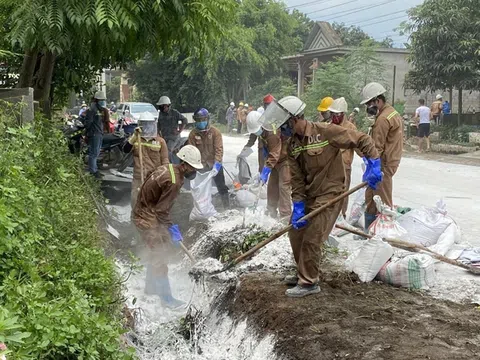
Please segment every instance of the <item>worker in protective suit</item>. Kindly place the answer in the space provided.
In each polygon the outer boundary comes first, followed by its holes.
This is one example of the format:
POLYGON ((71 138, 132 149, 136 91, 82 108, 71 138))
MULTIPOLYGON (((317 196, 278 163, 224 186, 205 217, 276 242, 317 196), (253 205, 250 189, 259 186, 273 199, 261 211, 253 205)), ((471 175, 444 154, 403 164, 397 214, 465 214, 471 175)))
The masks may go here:
POLYGON ((146 179, 150 173, 160 166, 169 164, 168 150, 167 145, 164 139, 158 135, 157 128, 157 122, 154 116, 148 112, 140 114, 140 115, 135 133, 129 139, 123 149, 126 154, 133 151, 134 167, 131 194, 131 205, 133 210, 135 206, 139 190, 142 185, 142 170, 143 172, 143 179, 146 179), (142 161, 140 161, 140 152, 142 155, 142 161))
POLYGON ((379 153, 381 159, 383 176, 383 180, 376 190, 367 188, 366 195, 365 227, 367 231, 369 227, 377 217, 377 210, 376 205, 373 199, 374 195, 378 195, 382 198, 383 203, 393 208, 393 177, 397 170, 401 160, 403 149, 403 120, 399 113, 387 102, 385 97, 386 89, 379 83, 372 82, 366 85, 362 92, 362 104, 366 104, 366 110, 368 115, 374 117, 374 122, 371 131, 371 136, 379 153))
POLYGON ((243 102, 240 102, 239 106, 237 109, 237 133, 240 134, 244 132, 243 130, 245 126, 246 118, 248 111, 248 104, 244 104, 243 102))
POLYGON ((318 114, 318 120, 321 122, 329 122, 330 120, 331 115, 329 110, 328 110, 334 100, 332 97, 323 97, 321 101, 317 108, 318 114))
POLYGON ((163 304, 168 307, 175 308, 181 307, 185 304, 172 296, 168 274, 168 258, 175 251, 174 246, 179 246, 179 242, 184 241, 178 225, 172 223, 170 212, 176 198, 183 185, 185 179, 191 180, 195 178, 197 170, 202 168, 201 155, 197 147, 186 145, 177 154, 181 163, 176 165, 170 164, 160 166, 147 177, 142 186, 138 195, 138 200, 135 206, 133 220, 141 235, 146 247, 148 260, 145 293, 151 295, 155 294, 159 296, 163 304))
POLYGON ((162 95, 157 103, 158 111, 158 131, 160 135, 166 141, 169 153, 169 159, 171 163, 178 163, 178 157, 174 154, 180 147, 180 134, 184 129, 188 122, 185 116, 175 109, 172 108, 170 98, 162 95))
POLYGON ((332 206, 308 221, 301 220, 306 214, 320 207, 345 191, 345 174, 341 149, 359 148, 366 157, 367 167, 363 178, 374 188, 381 179, 380 160, 373 141, 368 135, 333 124, 320 123, 307 121, 304 117, 305 103, 295 96, 288 96, 271 104, 265 113, 263 126, 266 130, 280 128, 283 135, 290 137, 288 151, 288 160, 290 164, 293 207, 291 222, 293 228, 289 233, 290 241, 297 267, 297 276, 289 276, 284 280, 287 284, 296 286, 287 290, 286 295, 290 297, 301 297, 321 292, 318 285, 319 277, 319 267, 322 245, 327 239, 333 227, 341 208, 341 203, 332 206))
POLYGON ((282 141, 280 133, 276 128, 272 131, 268 131, 262 128, 262 124, 260 120, 262 114, 256 111, 253 111, 247 115, 247 129, 250 134, 254 134, 256 140, 258 137, 258 156, 260 179, 263 186, 268 180, 267 193, 267 208, 270 216, 276 218, 279 212, 281 218, 288 218, 291 214, 291 202, 290 171, 287 159, 287 141, 282 141))
MULTIPOLYGON (((335 99, 331 106, 328 109, 331 114, 331 123, 352 130, 357 130, 356 126, 346 118, 346 114, 348 109, 348 105, 344 97, 340 97, 342 98, 335 99)), ((352 165, 355 151, 363 159, 363 154, 357 149, 348 148, 350 149, 341 149, 342 157, 344 165, 345 175, 345 187, 347 191, 350 188, 351 180, 352 165)), ((348 207, 348 197, 344 199, 343 205, 341 211, 342 216, 346 219, 346 215, 348 207)))
POLYGON ((208 171, 213 170, 216 174, 214 178, 216 186, 221 198, 224 209, 228 209, 230 205, 228 188, 225 183, 224 171, 222 166, 223 156, 223 140, 221 132, 215 127, 210 125, 210 115, 207 109, 201 108, 194 113, 193 118, 195 121, 195 127, 190 133, 188 139, 188 144, 195 146, 200 150, 202 157, 203 170, 208 171))
POLYGON ((348 120, 356 126, 356 118, 358 115, 360 111, 361 110, 357 107, 355 107, 351 114, 348 116, 348 120))

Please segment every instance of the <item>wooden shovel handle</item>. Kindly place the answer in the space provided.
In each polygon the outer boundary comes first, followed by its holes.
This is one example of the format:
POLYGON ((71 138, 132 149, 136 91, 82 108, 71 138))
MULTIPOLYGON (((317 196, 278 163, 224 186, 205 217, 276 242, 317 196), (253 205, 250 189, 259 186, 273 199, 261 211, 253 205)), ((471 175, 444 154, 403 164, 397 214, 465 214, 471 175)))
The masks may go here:
MULTIPOLYGON (((265 240, 259 243, 254 247, 240 256, 235 259, 227 264, 221 272, 225 271, 231 268, 237 264, 250 257, 260 249, 281 236, 286 233, 294 227, 289 225, 271 236, 265 240)), ((319 208, 314 210, 299 220, 299 221, 308 220, 314 217, 328 208, 344 199, 367 185, 367 182, 363 182, 346 192, 332 199, 325 204, 319 208)))

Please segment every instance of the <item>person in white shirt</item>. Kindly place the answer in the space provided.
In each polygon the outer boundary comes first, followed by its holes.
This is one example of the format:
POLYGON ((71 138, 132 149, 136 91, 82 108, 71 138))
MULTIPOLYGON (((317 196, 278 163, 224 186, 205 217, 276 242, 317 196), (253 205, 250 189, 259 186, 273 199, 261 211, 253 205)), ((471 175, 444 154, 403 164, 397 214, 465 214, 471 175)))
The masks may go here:
POLYGON ((414 119, 417 125, 418 148, 418 152, 421 152, 424 137, 426 140, 426 151, 430 151, 430 142, 429 138, 430 132, 430 127, 431 109, 425 105, 425 100, 420 98, 419 102, 419 106, 416 110, 414 119))

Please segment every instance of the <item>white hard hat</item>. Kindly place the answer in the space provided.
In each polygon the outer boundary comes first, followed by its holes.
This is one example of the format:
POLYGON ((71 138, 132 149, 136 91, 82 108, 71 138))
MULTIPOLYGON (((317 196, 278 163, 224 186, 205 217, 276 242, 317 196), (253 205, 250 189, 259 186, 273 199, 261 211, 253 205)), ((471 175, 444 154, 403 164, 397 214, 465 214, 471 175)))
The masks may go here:
POLYGON ((263 107, 259 107, 256 111, 260 113, 261 114, 263 114, 265 110, 266 109, 262 106, 263 107))
POLYGON ((100 100, 106 100, 106 96, 104 92, 102 91, 97 91, 94 96, 95 99, 100 100))
POLYGON ((246 103, 245 102, 244 107, 248 107, 250 106, 246 103))
POLYGON ((112 101, 111 104, 112 105, 116 104, 112 101))
POLYGON ((235 104, 236 103, 232 102, 231 101, 230 106, 235 106, 235 104))
POLYGON ((255 133, 259 131, 262 125, 260 121, 261 116, 262 114, 260 112, 256 111, 251 111, 248 115, 246 120, 247 126, 247 131, 250 133, 255 133))
POLYGON ((371 100, 377 97, 386 93, 386 89, 380 84, 375 82, 371 82, 364 87, 362 91, 362 99, 361 104, 365 104, 371 100))
POLYGON ((187 163, 196 169, 203 169, 203 166, 201 160, 201 154, 199 150, 195 146, 191 145, 186 145, 180 149, 177 154, 177 156, 180 160, 185 162, 187 163))
POLYGON ((157 105, 171 105, 171 101, 170 101, 169 97, 165 96, 161 96, 157 103, 157 105))
POLYGON ((357 107, 355 107, 353 111, 359 113, 360 111, 361 110, 357 107))
POLYGON ((438 100, 443 98, 441 94, 437 94, 436 97, 437 101, 438 100))
POLYGON ((302 115, 305 109, 306 105, 304 102, 297 97, 293 96, 288 96, 279 100, 278 103, 280 105, 287 111, 288 111, 291 116, 298 116, 302 115))
POLYGON ((334 100, 334 101, 330 107, 327 109, 333 113, 346 113, 348 109, 348 106, 346 101, 344 97, 340 97, 340 98, 334 100))

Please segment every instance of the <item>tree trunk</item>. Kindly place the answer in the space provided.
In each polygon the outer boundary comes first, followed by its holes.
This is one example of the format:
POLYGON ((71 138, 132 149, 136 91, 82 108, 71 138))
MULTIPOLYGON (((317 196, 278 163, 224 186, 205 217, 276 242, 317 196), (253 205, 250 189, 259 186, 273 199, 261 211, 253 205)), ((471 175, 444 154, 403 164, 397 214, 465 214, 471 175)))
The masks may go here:
POLYGON ((458 91, 458 116, 457 125, 459 126, 461 125, 461 121, 463 109, 463 93, 462 88, 459 88, 458 91))
POLYGON ((49 118, 51 117, 50 89, 51 87, 54 67, 55 63, 56 55, 51 52, 47 51, 42 57, 40 67, 35 77, 34 88, 34 96, 35 100, 39 101, 40 106, 44 114, 49 118))
POLYGON ((31 87, 33 84, 33 77, 38 56, 38 50, 30 49, 31 50, 26 50, 24 56, 22 66, 21 68, 19 81, 17 85, 18 88, 22 88, 31 87))

